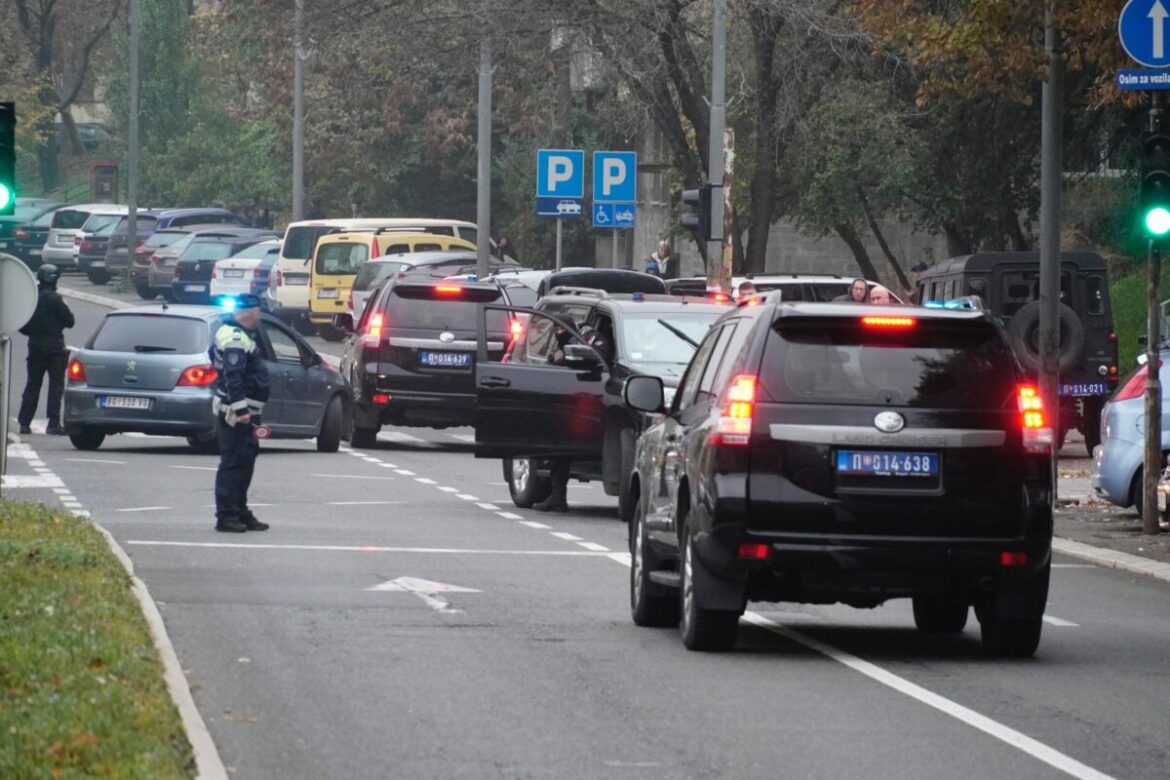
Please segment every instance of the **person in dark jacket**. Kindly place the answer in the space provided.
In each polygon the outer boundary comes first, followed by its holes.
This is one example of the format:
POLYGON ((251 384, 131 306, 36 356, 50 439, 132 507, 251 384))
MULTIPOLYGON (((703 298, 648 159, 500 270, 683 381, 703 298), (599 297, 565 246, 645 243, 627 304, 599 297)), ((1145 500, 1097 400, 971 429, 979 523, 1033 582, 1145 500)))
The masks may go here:
POLYGON ((236 533, 267 530, 269 525, 258 520, 247 506, 247 494, 252 481, 262 428, 259 420, 270 390, 269 374, 259 347, 260 301, 254 294, 244 294, 237 297, 237 309, 216 332, 209 353, 217 373, 213 410, 217 419, 221 456, 215 482, 216 531, 236 533))
POLYGON ((265 206, 261 206, 258 210, 256 215, 252 222, 253 227, 261 229, 273 229, 273 222, 269 208, 265 206))
POLYGON ((65 431, 61 424, 61 408, 68 357, 63 331, 75 325, 74 315, 56 289, 60 274, 56 265, 48 264, 40 267, 37 272, 38 288, 38 301, 33 316, 20 332, 28 337, 27 381, 18 415, 19 430, 21 434, 30 434, 32 420, 36 412, 45 373, 48 373, 47 426, 46 433, 54 435, 64 435, 65 431))

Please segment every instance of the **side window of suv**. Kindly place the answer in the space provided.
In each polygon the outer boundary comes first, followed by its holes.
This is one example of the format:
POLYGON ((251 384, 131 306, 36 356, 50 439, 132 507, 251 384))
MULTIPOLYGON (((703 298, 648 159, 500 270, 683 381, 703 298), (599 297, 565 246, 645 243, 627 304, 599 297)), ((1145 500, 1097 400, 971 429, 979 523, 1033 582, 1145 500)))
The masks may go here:
MULTIPOLYGON (((581 343, 574 337, 565 336, 568 331, 556 332, 561 328, 560 323, 547 316, 537 313, 533 313, 527 323, 524 333, 524 341, 515 351, 513 359, 519 362, 540 366, 560 366, 563 359, 562 347, 567 343, 581 343)), ((562 315, 559 319, 563 321, 569 318, 562 315)))
POLYGON ((722 375, 726 372, 722 370, 723 364, 728 362, 727 358, 728 354, 727 347, 736 329, 736 323, 732 322, 724 326, 719 333, 714 349, 701 378, 696 399, 716 395, 724 382, 722 375))
POLYGON ((722 333, 722 329, 713 328, 701 343, 686 372, 678 388, 675 409, 680 412, 688 408, 694 403, 701 384, 700 380, 703 375, 715 346, 722 333))

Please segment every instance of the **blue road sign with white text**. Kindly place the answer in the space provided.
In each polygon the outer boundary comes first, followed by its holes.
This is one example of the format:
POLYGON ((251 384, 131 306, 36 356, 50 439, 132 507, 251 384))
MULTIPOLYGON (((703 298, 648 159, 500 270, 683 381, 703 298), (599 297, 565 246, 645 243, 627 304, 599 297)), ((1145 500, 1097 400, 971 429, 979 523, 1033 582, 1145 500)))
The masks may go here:
POLYGON ((1161 68, 1170 67, 1170 37, 1168 33, 1170 10, 1166 7, 1170 0, 1128 0, 1119 17, 1118 30, 1120 41, 1127 54, 1135 61, 1149 68, 1161 68))
POLYGON ((584 151, 578 150, 541 149, 537 153, 537 198, 578 199, 584 196, 584 151))
POLYGON ((583 201, 579 198, 537 198, 536 205, 536 215, 541 217, 562 218, 581 218, 583 214, 583 201))
POLYGON ((633 202, 637 200, 636 189, 637 182, 636 173, 636 152, 624 152, 598 151, 593 154, 593 201, 598 202, 633 202))
POLYGON ((1116 82, 1117 89, 1123 91, 1170 90, 1170 71, 1161 69, 1153 70, 1136 69, 1138 70, 1122 70, 1117 73, 1116 82))

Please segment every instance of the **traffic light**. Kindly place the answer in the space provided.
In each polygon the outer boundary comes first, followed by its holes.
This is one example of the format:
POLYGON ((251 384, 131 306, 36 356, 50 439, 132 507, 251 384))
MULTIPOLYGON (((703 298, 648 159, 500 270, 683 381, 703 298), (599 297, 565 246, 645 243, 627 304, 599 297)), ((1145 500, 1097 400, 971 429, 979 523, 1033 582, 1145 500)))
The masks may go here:
POLYGON ((13 102, 0 102, 0 216, 9 216, 14 213, 16 197, 16 185, 15 176, 16 170, 15 137, 16 115, 15 106, 13 102))
POLYGON ((710 240, 711 210, 711 202, 712 188, 709 184, 698 189, 684 190, 682 194, 682 202, 685 207, 692 207, 696 210, 691 213, 684 213, 681 218, 681 223, 683 227, 695 233, 699 241, 704 242, 710 240))
POLYGON ((1161 237, 1170 232, 1170 134, 1159 131, 1145 131, 1141 137, 1141 186, 1140 201, 1143 224, 1148 235, 1152 237, 1161 237))

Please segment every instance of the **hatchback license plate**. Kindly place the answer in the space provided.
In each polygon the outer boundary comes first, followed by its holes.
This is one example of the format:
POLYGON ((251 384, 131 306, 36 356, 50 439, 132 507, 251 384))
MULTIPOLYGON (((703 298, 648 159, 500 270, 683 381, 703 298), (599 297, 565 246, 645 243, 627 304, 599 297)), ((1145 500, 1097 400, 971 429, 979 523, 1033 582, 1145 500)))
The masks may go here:
POLYGON ((238 279, 243 278, 245 272, 241 269, 225 269, 223 273, 224 278, 233 278, 238 279))
POLYGON ((837 473, 843 475, 858 476, 930 477, 938 474, 938 455, 933 453, 911 452, 867 451, 839 450, 837 454, 837 473))
POLYGON ((1107 384, 1103 381, 1098 382, 1062 383, 1059 389, 1059 394, 1063 396, 1079 396, 1104 395, 1108 393, 1107 384))
POLYGON ((318 299, 335 299, 339 298, 339 291, 335 289, 320 289, 317 293, 318 299))
POLYGON ((150 398, 117 396, 100 396, 98 405, 102 408, 121 409, 149 410, 151 403, 150 398))
POLYGON ((429 367, 462 368, 468 368, 471 364, 471 353, 442 352, 420 351, 420 361, 421 365, 429 367))

